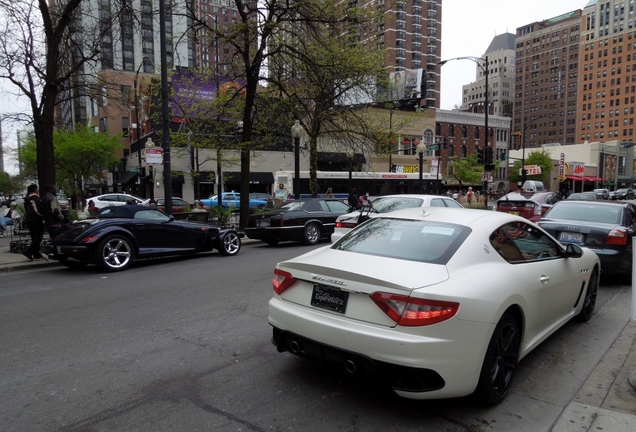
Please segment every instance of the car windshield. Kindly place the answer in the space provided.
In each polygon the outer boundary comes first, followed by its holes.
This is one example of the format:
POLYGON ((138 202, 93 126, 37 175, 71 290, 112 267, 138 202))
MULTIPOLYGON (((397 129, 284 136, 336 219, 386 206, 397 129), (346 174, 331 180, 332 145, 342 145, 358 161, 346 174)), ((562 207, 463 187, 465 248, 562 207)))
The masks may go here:
POLYGON ((423 199, 417 198, 395 197, 380 197, 372 201, 372 207, 376 212, 381 213, 385 213, 393 211, 407 208, 411 208, 422 207, 423 199))
POLYGON ((288 201, 282 203, 276 207, 275 208, 276 210, 293 211, 301 210, 306 206, 307 202, 305 201, 288 201))
POLYGON ((554 206, 546 213, 545 218, 578 221, 603 223, 614 224, 619 224, 622 211, 622 206, 604 205, 599 205, 591 203, 575 202, 569 203, 563 202, 554 206))
POLYGON ((333 245, 332 249, 398 259, 437 264, 446 264, 470 232, 470 228, 463 226, 438 222, 384 218, 374 218, 354 230, 333 245))

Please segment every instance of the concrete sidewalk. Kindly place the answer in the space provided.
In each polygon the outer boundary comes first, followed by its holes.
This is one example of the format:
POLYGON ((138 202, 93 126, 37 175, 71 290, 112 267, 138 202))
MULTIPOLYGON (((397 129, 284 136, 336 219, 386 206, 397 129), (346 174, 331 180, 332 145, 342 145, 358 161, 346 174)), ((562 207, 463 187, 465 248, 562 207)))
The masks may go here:
MULTIPOLYGON (((625 314, 629 315, 629 307, 624 304, 617 313, 619 321, 626 324, 618 337, 596 366, 576 395, 564 408, 553 424, 552 431, 560 432, 604 431, 615 432, 636 432, 636 322, 625 318, 625 314)), ((43 259, 30 261, 21 254, 10 251, 10 237, 0 238, 0 272, 6 273, 41 268, 48 266, 61 266, 54 260, 47 261, 43 259)), ((259 243, 245 238, 246 243, 259 243)))

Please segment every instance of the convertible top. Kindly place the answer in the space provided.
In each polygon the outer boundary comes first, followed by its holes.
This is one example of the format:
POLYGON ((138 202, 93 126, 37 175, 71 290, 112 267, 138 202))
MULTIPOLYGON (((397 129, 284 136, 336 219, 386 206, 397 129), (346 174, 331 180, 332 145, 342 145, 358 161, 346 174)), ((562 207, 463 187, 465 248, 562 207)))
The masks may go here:
POLYGON ((98 213, 93 217, 100 218, 134 218, 136 213, 140 211, 145 211, 154 210, 160 212, 160 210, 146 206, 142 205, 122 205, 120 206, 110 206, 100 209, 98 213))

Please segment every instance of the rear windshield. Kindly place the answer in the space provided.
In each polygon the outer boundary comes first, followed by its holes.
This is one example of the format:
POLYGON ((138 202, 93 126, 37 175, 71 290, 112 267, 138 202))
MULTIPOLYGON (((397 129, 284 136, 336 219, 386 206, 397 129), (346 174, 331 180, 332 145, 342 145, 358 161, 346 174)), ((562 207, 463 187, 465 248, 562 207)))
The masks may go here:
POLYGON ((452 224, 437 222, 383 218, 374 218, 354 230, 333 245, 333 249, 352 252, 398 259, 438 264, 446 264, 471 231, 468 227, 452 224))
POLYGON ((621 220, 622 206, 618 205, 601 205, 590 203, 562 203, 554 206, 546 213, 545 218, 602 223, 615 224, 619 224, 621 220))
POLYGON ((408 208, 413 208, 422 207, 423 200, 419 198, 411 198, 389 197, 380 197, 372 202, 373 208, 379 213, 385 213, 397 210, 408 208))

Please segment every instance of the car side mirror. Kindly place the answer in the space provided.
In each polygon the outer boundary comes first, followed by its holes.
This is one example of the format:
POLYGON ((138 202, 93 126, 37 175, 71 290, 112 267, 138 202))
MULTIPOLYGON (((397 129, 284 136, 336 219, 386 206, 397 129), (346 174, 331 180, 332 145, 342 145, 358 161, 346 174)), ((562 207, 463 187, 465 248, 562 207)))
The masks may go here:
POLYGON ((582 248, 580 246, 570 243, 566 245, 566 257, 579 258, 582 256, 583 252, 582 248))

